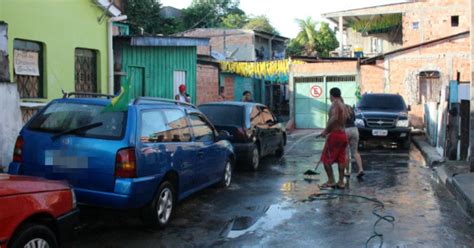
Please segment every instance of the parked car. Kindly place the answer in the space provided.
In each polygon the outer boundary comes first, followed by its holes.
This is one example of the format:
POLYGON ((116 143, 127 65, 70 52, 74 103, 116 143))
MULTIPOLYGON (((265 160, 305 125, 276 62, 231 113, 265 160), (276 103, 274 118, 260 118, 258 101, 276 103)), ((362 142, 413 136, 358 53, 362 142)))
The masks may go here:
POLYGON ((18 248, 29 247, 58 247, 67 239, 71 237, 74 228, 78 222, 78 211, 74 194, 70 187, 65 182, 51 181, 35 177, 0 174, 0 247, 18 248))
POLYGON ((395 94, 364 94, 358 103, 355 110, 356 118, 355 123, 359 130, 360 140, 363 144, 368 141, 383 141, 396 142, 398 146, 404 149, 409 149, 411 141, 410 126, 408 112, 411 109, 406 104, 402 96, 395 94))
POLYGON ((253 170, 258 170, 260 158, 270 154, 275 154, 278 156, 282 156, 284 152, 284 148, 286 144, 286 133, 284 127, 266 106, 258 103, 242 102, 217 102, 199 105, 199 109, 205 114, 218 130, 224 130, 229 132, 232 136, 231 141, 234 147, 238 163, 243 163, 253 170))
POLYGON ((228 133, 219 134, 205 116, 195 106, 162 99, 140 97, 128 106, 128 111, 107 111, 105 107, 111 103, 110 99, 94 98, 66 98, 54 100, 32 118, 21 131, 15 146, 14 159, 9 168, 9 174, 20 174, 68 180, 75 190, 79 203, 104 207, 124 209, 141 208, 144 221, 154 227, 164 227, 169 221, 178 201, 208 186, 220 183, 224 187, 228 187, 231 183, 234 158, 232 144, 226 140, 228 133))

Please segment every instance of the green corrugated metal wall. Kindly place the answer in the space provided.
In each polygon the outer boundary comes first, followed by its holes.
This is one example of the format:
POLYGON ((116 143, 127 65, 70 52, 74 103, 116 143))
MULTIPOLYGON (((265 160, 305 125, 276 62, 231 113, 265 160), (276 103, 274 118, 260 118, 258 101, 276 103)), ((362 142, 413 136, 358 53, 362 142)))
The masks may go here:
MULTIPOLYGON (((196 47, 146 47, 122 45, 122 70, 129 75, 139 72, 144 72, 144 92, 146 96, 174 99, 173 76, 173 71, 186 71, 186 80, 187 92, 191 97, 194 104, 196 100, 196 66, 197 60, 196 47), (144 68, 139 70, 136 68, 144 68)), ((122 80, 127 80, 128 77, 122 77, 122 80)), ((134 87, 138 90, 141 87, 134 87)))

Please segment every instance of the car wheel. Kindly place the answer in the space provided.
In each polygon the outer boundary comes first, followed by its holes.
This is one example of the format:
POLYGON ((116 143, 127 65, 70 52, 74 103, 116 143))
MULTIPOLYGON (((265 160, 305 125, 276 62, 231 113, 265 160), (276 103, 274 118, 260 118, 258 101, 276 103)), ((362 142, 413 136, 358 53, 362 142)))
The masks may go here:
POLYGON ((10 248, 36 247, 41 248, 55 248, 59 247, 54 232, 48 227, 44 225, 36 224, 27 224, 20 229, 12 240, 10 248))
POLYGON ((402 141, 400 145, 403 150, 409 150, 411 145, 411 138, 407 138, 406 140, 402 141))
POLYGON ((164 181, 160 186, 152 202, 144 209, 144 213, 142 217, 144 222, 152 227, 161 229, 168 225, 172 216, 176 203, 175 189, 173 185, 168 181, 164 181))
POLYGON ((275 156, 279 158, 281 158, 284 154, 284 141, 282 140, 279 145, 277 150, 275 152, 275 156))
POLYGON ((260 152, 257 145, 255 144, 252 149, 249 160, 248 165, 249 163, 249 168, 254 171, 257 171, 259 167, 260 159, 260 152))
POLYGON ((231 161, 228 160, 226 163, 224 171, 224 173, 223 177, 218 186, 222 188, 226 188, 230 186, 231 185, 233 172, 233 167, 231 161))

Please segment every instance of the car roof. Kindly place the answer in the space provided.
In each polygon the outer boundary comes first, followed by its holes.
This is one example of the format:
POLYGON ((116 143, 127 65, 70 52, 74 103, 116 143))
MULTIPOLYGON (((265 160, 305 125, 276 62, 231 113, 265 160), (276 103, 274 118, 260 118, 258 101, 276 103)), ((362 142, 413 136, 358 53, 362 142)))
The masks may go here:
POLYGON ((370 96, 396 96, 400 97, 402 96, 398 94, 386 93, 366 93, 362 96, 367 96, 365 95, 370 96))
MULTIPOLYGON (((107 105, 111 103, 111 99, 101 98, 62 98, 58 99, 55 99, 54 102, 63 102, 88 104, 101 105, 107 105)), ((178 108, 195 108, 191 105, 182 105, 171 102, 167 102, 151 101, 145 100, 138 104, 134 105, 131 100, 130 106, 131 105, 138 106, 145 106, 147 107, 152 106, 156 107, 158 106, 178 108)))
POLYGON ((211 102, 199 105, 200 106, 210 106, 208 105, 223 106, 227 105, 236 106, 240 106, 247 107, 260 106, 264 107, 266 106, 260 103, 250 102, 228 101, 223 101, 221 102, 211 102))

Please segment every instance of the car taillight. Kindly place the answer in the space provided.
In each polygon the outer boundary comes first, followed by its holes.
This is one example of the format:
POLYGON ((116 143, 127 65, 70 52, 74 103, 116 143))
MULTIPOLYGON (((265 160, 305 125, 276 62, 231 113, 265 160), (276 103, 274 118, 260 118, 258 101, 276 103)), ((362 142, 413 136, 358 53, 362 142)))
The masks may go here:
POLYGON ((20 136, 19 136, 16 141, 13 153, 13 162, 22 162, 22 158, 23 150, 24 141, 22 137, 20 136))
POLYGON ((233 137, 234 135, 234 140, 237 141, 244 141, 244 142, 248 140, 248 136, 245 129, 243 128, 238 128, 234 134, 233 137))
POLYGON ((115 175, 116 177, 125 178, 132 178, 136 177, 136 161, 135 150, 132 148, 126 148, 128 149, 119 150, 116 155, 116 160, 115 175))

